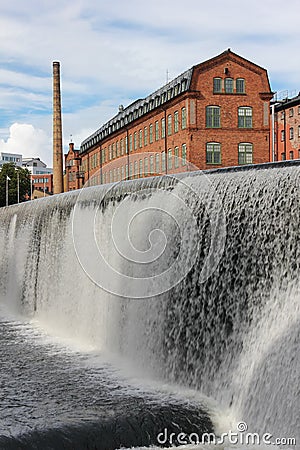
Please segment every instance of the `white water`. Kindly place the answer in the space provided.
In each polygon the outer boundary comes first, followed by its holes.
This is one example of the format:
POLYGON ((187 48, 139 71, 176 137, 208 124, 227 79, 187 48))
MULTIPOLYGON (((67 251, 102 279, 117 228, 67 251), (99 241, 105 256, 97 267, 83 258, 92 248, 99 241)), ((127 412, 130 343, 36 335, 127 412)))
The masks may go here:
POLYGON ((46 331, 85 350, 103 353, 132 375, 145 376, 158 384, 171 383, 183 392, 189 386, 201 396, 214 399, 222 412, 231 409, 222 420, 220 413, 214 420, 222 431, 228 428, 228 420, 234 429, 237 421, 245 420, 252 431, 261 433, 268 432, 277 437, 295 437, 300 441, 298 433, 299 415, 299 252, 299 169, 295 167, 182 178, 178 185, 172 180, 125 183, 113 188, 86 188, 77 198, 77 192, 16 207, 4 208, 0 214, 3 225, 0 236, 1 262, 1 302, 14 313, 32 318, 46 331))

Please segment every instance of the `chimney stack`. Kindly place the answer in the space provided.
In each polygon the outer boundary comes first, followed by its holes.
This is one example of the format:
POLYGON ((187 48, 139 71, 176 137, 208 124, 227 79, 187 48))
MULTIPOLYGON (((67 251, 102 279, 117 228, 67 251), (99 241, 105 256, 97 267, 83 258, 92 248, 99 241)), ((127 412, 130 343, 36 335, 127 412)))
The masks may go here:
POLYGON ((62 128, 61 105, 60 78, 60 62, 53 62, 53 190, 54 194, 58 194, 64 192, 63 181, 63 158, 62 135, 62 128))

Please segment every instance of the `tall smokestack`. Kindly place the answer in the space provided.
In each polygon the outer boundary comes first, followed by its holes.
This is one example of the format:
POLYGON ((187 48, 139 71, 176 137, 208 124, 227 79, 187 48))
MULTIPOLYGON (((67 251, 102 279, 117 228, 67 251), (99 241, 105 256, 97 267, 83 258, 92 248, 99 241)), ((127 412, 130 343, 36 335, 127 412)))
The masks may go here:
POLYGON ((62 193, 64 191, 63 182, 63 159, 62 136, 62 129, 61 106, 60 77, 60 62, 53 62, 53 190, 54 194, 62 193))

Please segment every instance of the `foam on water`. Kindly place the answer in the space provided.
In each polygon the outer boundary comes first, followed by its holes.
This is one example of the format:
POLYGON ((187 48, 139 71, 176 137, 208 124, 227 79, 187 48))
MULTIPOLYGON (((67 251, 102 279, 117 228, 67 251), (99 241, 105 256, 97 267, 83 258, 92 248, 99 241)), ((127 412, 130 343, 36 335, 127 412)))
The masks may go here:
POLYGON ((91 188, 0 210, 2 228, 0 232, 1 268, 0 295, 1 303, 11 311, 37 323, 43 330, 93 354, 92 360, 97 364, 97 355, 102 354, 139 383, 137 376, 147 378, 154 388, 178 389, 182 396, 200 398, 211 412, 216 430, 225 430, 243 419, 252 431, 299 438, 297 424, 299 420, 299 333, 300 323, 299 300, 299 166, 288 166, 238 172, 187 175, 152 179, 91 188))

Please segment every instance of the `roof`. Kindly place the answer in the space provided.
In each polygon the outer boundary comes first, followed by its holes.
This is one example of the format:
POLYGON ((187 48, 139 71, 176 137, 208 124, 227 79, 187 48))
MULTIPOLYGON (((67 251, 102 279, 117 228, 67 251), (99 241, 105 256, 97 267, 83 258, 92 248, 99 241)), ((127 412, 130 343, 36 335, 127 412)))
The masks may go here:
POLYGON ((187 91, 191 88, 192 75, 196 68, 209 66, 224 58, 238 59, 250 66, 259 70, 266 70, 261 67, 249 61, 233 52, 229 49, 216 56, 194 66, 184 72, 171 81, 160 88, 145 98, 136 100, 126 108, 120 107, 118 114, 103 125, 81 143, 79 153, 81 154, 86 152, 107 137, 120 129, 125 127, 132 122, 153 110, 160 107, 167 102, 187 91))
POLYGON ((162 87, 146 97, 135 101, 123 110, 121 106, 119 113, 114 117, 102 126, 80 144, 80 153, 83 153, 108 136, 118 130, 122 128, 151 111, 161 106, 168 101, 189 90, 193 71, 192 67, 162 87))
POLYGON ((300 105, 300 93, 299 91, 298 95, 292 98, 288 98, 288 97, 282 100, 276 100, 276 98, 273 102, 274 105, 275 103, 275 110, 277 111, 281 111, 291 107, 300 105))

